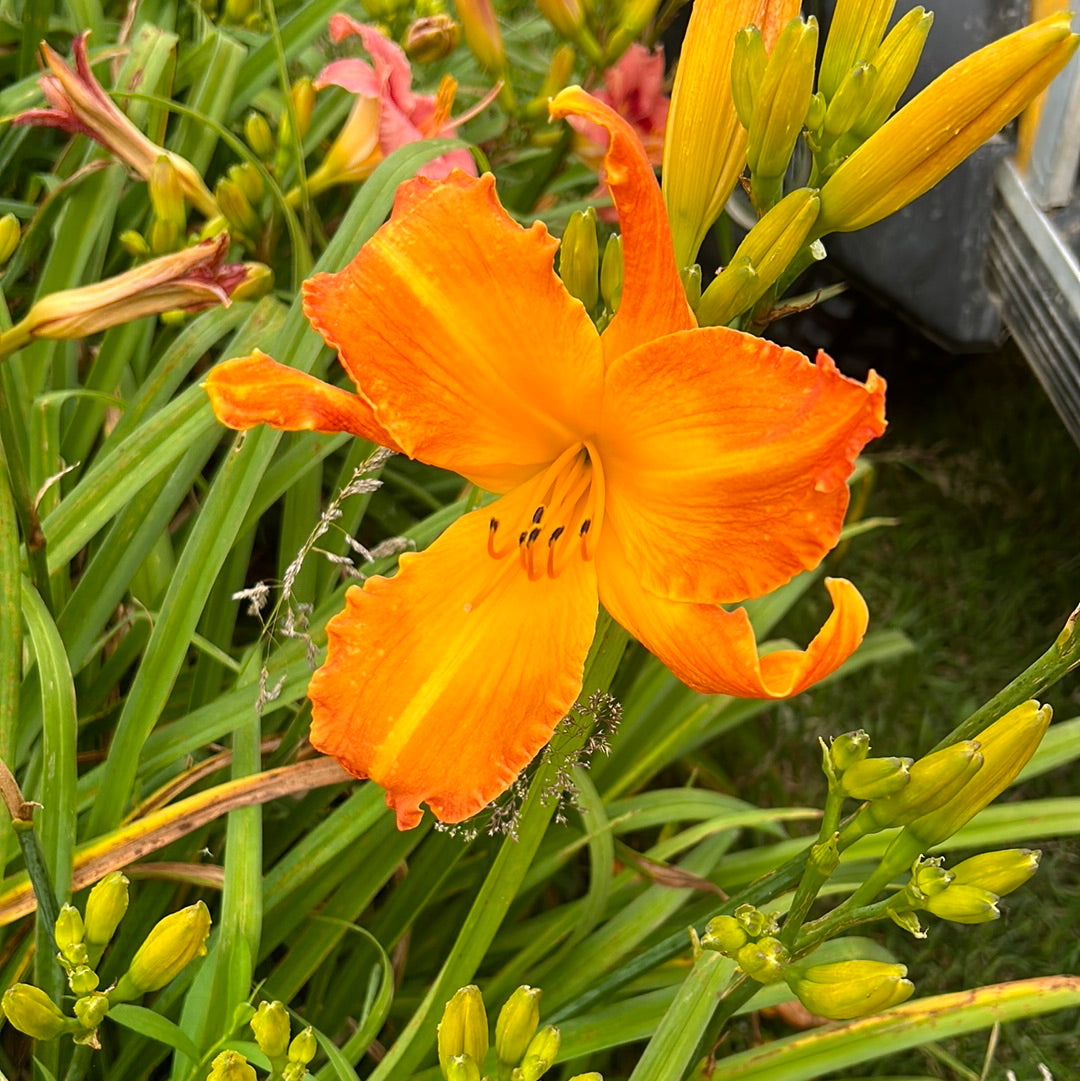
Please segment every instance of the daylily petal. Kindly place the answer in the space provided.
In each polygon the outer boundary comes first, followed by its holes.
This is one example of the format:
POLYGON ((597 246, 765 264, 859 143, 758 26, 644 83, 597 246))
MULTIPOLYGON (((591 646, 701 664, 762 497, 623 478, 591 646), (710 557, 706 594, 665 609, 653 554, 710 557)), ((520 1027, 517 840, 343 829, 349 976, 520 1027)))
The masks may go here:
POLYGON ((655 338, 697 326, 688 305, 675 262, 669 227, 661 192, 643 146, 629 123, 582 89, 574 86, 562 90, 548 105, 552 117, 581 116, 606 130, 611 138, 603 160, 604 176, 619 216, 622 237, 624 269, 620 308, 603 333, 604 357, 608 365, 625 352, 655 338))
POLYGON ((323 68, 313 82, 317 90, 329 85, 335 85, 351 93, 371 98, 379 98, 381 89, 380 79, 374 69, 364 61, 357 58, 345 58, 330 63, 323 68))
POLYGON ((328 623, 328 659, 315 675, 308 690, 313 703, 312 744, 358 777, 369 777, 387 790, 387 804, 396 810, 399 828, 411 828, 421 820, 420 802, 426 802, 441 820, 454 822, 476 813, 503 791, 546 742, 581 690, 583 664, 594 630, 597 607, 595 564, 575 555, 558 576, 530 580, 518 557, 517 546, 500 560, 488 555, 490 517, 514 521, 529 516, 531 493, 524 488, 458 520, 423 554, 403 556, 395 579, 376 577, 348 591, 346 609, 328 623))
POLYGON ((595 442, 606 470, 605 537, 615 532, 644 588, 672 600, 728 603, 767 593, 802 570, 814 568, 837 541, 848 499, 846 480, 863 445, 884 430, 884 382, 872 371, 865 385, 842 375, 828 356, 820 352, 815 365, 796 352, 727 328, 708 328, 667 337, 624 355, 608 372, 603 415, 595 442))
POLYGON ((203 384, 218 420, 232 429, 245 430, 264 423, 276 429, 291 431, 309 430, 326 433, 346 432, 401 451, 378 422, 370 405, 361 397, 320 381, 312 376, 280 364, 256 349, 250 356, 229 360, 213 368, 203 384))
POLYGON ((825 579, 834 606, 832 614, 805 651, 783 649, 759 657, 753 630, 744 608, 727 611, 719 606, 674 601, 656 596, 640 586, 636 570, 621 554, 609 532, 598 560, 600 599, 611 615, 664 663, 683 682, 701 693, 721 693, 739 697, 777 699, 793 696, 833 672, 852 654, 861 641, 868 623, 868 607, 854 586, 845 579, 825 579))
POLYGON ((380 423, 409 456, 459 472, 486 489, 506 492, 555 459, 569 445, 588 437, 599 413, 602 384, 601 350, 595 330, 581 305, 570 298, 551 268, 556 244, 541 223, 526 231, 512 221, 499 204, 489 175, 478 180, 456 173, 439 185, 419 178, 402 186, 392 216, 340 274, 319 274, 304 283, 304 307, 310 322, 341 355, 342 362, 365 397, 374 404, 380 423))
POLYGON ((349 35, 356 35, 360 37, 364 48, 373 59, 380 83, 399 106, 407 111, 411 111, 414 95, 411 89, 412 74, 409 62, 403 50, 374 26, 362 23, 342 13, 335 13, 330 20, 330 30, 332 41, 339 42, 349 35))

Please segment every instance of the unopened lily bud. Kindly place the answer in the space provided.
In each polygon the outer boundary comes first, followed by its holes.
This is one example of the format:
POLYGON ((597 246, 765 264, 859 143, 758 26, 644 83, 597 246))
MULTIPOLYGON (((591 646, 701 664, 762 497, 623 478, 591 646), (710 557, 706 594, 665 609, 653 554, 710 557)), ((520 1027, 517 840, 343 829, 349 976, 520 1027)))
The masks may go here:
POLYGON ((530 1042, 519 1068, 520 1081, 537 1081, 555 1063, 561 1043, 561 1034, 558 1028, 549 1025, 540 1029, 530 1042))
POLYGON ((245 262, 243 266, 244 272, 244 279, 232 290, 231 299, 236 300, 255 300, 266 295, 272 290, 274 282, 274 275, 270 268, 261 263, 253 262, 245 262))
POLYGON ((752 121, 748 130, 747 161, 755 191, 755 201, 759 209, 767 209, 777 201, 781 179, 786 171, 806 115, 813 87, 818 28, 814 17, 804 22, 798 15, 781 32, 767 65, 758 90, 752 121))
POLYGON ((843 773, 840 784, 845 793, 855 799, 868 800, 890 796, 902 790, 909 782, 909 769, 913 762, 911 758, 890 757, 886 758, 868 758, 853 765, 843 773))
POLYGON ((255 204, 262 199, 265 192, 265 186, 262 178, 257 168, 249 162, 231 165, 228 171, 229 178, 236 182, 250 201, 255 204))
POLYGON ((572 78, 576 55, 575 50, 568 44, 563 44, 554 51, 539 96, 544 102, 567 86, 572 78))
POLYGON ((269 124, 264 116, 260 112, 252 111, 247 114, 244 123, 244 133, 247 143, 258 157, 265 162, 273 158, 275 151, 275 145, 273 135, 269 124))
POLYGON ((916 7, 905 14, 890 31, 873 57, 873 65, 877 73, 870 95, 852 129, 852 133, 861 140, 866 139, 884 123, 895 109, 900 97, 909 84, 921 57, 927 36, 933 21, 933 14, 925 11, 922 7, 916 7))
POLYGON ((479 1066, 468 1054, 462 1054, 448 1059, 443 1069, 444 1081, 480 1081, 481 1076, 479 1066))
POLYGON ((569 40, 574 40, 576 33, 585 24, 585 11, 580 0, 537 0, 537 6, 542 14, 557 34, 569 40))
POLYGON ((922 901, 943 892, 950 886, 954 878, 954 874, 944 869, 942 857, 920 859, 915 865, 912 876, 912 885, 922 901))
POLYGON ((830 139, 835 139, 849 131, 855 124, 864 110, 876 84, 877 72, 873 65, 861 62, 851 69, 841 82, 825 113, 823 127, 825 136, 830 139))
POLYGON ((96 1029, 104 1019, 110 1009, 110 1002, 108 996, 103 993, 94 992, 85 995, 76 1000, 74 1007, 74 1012, 78 1020, 84 1029, 91 1030, 96 1029))
POLYGON ((87 964, 87 951, 84 940, 85 936, 84 922, 76 907, 65 903, 61 908, 54 926, 54 939, 62 957, 72 965, 87 964))
POLYGON ((617 312, 621 299, 623 279, 623 257, 621 235, 613 234, 608 240, 602 258, 600 272, 600 291, 606 307, 612 313, 617 312))
POLYGON ((14 214, 10 213, 0 216, 0 266, 5 265, 17 249, 21 236, 21 230, 17 219, 14 214))
POLYGON ((211 921, 206 905, 200 901, 163 918, 158 922, 136 952, 126 973, 120 980, 111 997, 116 1001, 123 1001, 166 986, 195 958, 206 954, 206 941, 209 934, 211 921))
POLYGON ((700 264, 695 264, 682 268, 679 273, 681 283, 687 298, 687 302, 691 309, 695 310, 700 301, 702 293, 702 276, 700 264))
POLYGON ((804 126, 809 132, 818 132, 823 128, 827 107, 823 94, 813 93, 809 101, 804 126))
POLYGON ((1000 917, 1000 912, 996 905, 999 896, 987 890, 976 886, 954 883, 945 890, 928 898, 923 906, 925 910, 947 921, 965 924, 979 924, 992 921, 1000 917))
POLYGON ((821 189, 822 207, 817 233, 858 230, 883 219, 922 195, 1019 113, 1050 83, 1076 50, 1080 37, 1070 32, 1070 16, 1065 12, 1049 17, 986 46, 951 67, 890 118, 840 164, 821 189))
POLYGON ((288 1049, 288 1058, 290 1062, 305 1066, 311 1062, 317 1052, 317 1041, 311 1026, 307 1026, 293 1038, 288 1049))
POLYGON ((466 45, 477 61, 488 73, 497 76, 503 73, 506 66, 505 47, 491 0, 455 0, 458 16, 462 26, 466 45))
POLYGON ((728 324, 733 318, 752 307, 782 275, 803 246, 817 219, 819 202, 816 189, 802 188, 788 194, 767 212, 749 232, 737 249, 731 261, 704 291, 696 311, 699 323, 704 326, 728 324))
POLYGON ((416 19, 407 28, 403 44, 407 56, 413 63, 428 64, 444 58, 452 53, 459 43, 461 36, 461 27, 451 16, 444 12, 416 19))
POLYGON ((735 36, 731 67, 731 85, 733 102, 740 122, 745 128, 749 128, 753 117, 758 91, 763 78, 768 60, 762 35, 756 25, 740 29, 735 36))
POLYGON ((1052 717, 1050 705, 1041 706, 1033 700, 1020 705, 977 735, 983 759, 982 768, 950 799, 927 814, 908 823, 907 829, 925 851, 951 836, 1001 793, 1012 781, 1038 748, 1052 717))
POLYGON ((572 213, 565 228, 559 251, 559 272, 565 286, 570 295, 581 301, 588 312, 596 306, 599 295, 599 257, 595 210, 590 208, 572 213))
POLYGON ((227 1050, 217 1055, 212 1062, 210 1072, 207 1076, 206 1081, 256 1081, 257 1075, 244 1056, 235 1051, 227 1050))
POLYGON ((1009 894, 1027 882, 1035 873, 1039 865, 1041 854, 1040 850, 1012 849, 979 854, 961 862, 952 869, 955 885, 971 885, 980 887, 993 893, 1000 897, 1009 894))
POLYGON ((538 1028, 541 989, 523 985, 517 988, 503 1006, 496 1023, 495 1042, 496 1055, 500 1066, 511 1067, 518 1066, 538 1028))
POLYGON ((187 216, 183 190, 178 170, 172 160, 161 154, 152 166, 148 180, 148 190, 154 214, 157 221, 169 226, 175 231, 177 240, 181 238, 186 227, 187 216))
POLYGON ((17 983, 4 992, 0 1005, 9 1022, 19 1031, 38 1040, 49 1040, 54 1039, 66 1032, 77 1030, 80 1026, 76 1019, 65 1016, 48 995, 39 988, 27 984, 17 983))
POLYGON ((834 1020, 849 1020, 885 1010, 906 1000, 914 992, 914 985, 904 978, 907 971, 905 966, 874 961, 848 961, 829 964, 815 965, 789 971, 787 982, 800 1001, 811 1013, 834 1020))
POLYGON ((705 948, 714 950, 726 954, 733 954, 749 941, 746 929, 740 921, 729 915, 720 915, 710 920, 706 926, 705 933, 701 940, 701 945, 705 948))
POLYGON ((870 750, 870 738, 867 732, 861 729, 842 734, 832 739, 830 745, 830 753, 833 765, 836 771, 841 773, 867 757, 870 750))
POLYGON ((469 985, 459 989, 447 1003, 437 1030, 437 1037, 439 1061, 445 1071, 447 1062, 454 1057, 465 1055, 478 1064, 483 1063, 488 1047, 488 1021, 481 993, 475 985, 469 985))
POLYGON ((756 941, 747 943, 736 952, 735 959, 738 965, 747 976, 762 984, 770 984, 778 982, 783 979, 784 971, 788 958, 787 950, 779 940, 773 937, 765 937, 756 941))
POLYGON ((215 189, 215 197, 231 228, 244 238, 253 238, 260 230, 260 221, 245 192, 235 181, 227 177, 223 177, 218 182, 215 189))
POLYGON ((305 76, 296 80, 290 88, 289 93, 296 121, 298 139, 302 142, 309 129, 315 103, 316 93, 312 80, 305 76))
POLYGON ((764 933, 769 926, 769 918, 759 910, 750 904, 744 904, 737 907, 734 913, 735 918, 751 937, 757 937, 764 933))
POLYGON ((824 48, 818 80, 818 89, 830 103, 844 78, 855 65, 872 59, 878 48, 895 5, 895 0, 837 0, 824 48))
POLYGON ((102 878, 91 890, 87 899, 85 917, 85 934, 92 961, 96 961, 111 940, 128 907, 128 879, 120 872, 114 871, 102 878))
POLYGON ((659 0, 624 0, 619 9, 618 23, 606 41, 602 59, 602 66, 609 67, 617 61, 631 44, 638 40, 645 29, 653 19, 659 6, 659 0))
POLYGON ((246 24, 252 15, 258 11, 258 0, 225 0, 222 13, 223 21, 232 25, 242 26, 246 24))
POLYGON ((265 1001, 260 1003, 256 1012, 249 1022, 261 1051, 271 1060, 284 1059, 289 1048, 290 1032, 290 1025, 288 1013, 283 1004, 278 1001, 269 1002, 265 1001))
POLYGON ((81 964, 73 967, 68 973, 68 983, 71 990, 75 995, 87 995, 96 990, 99 983, 99 978, 94 970, 87 965, 81 964))

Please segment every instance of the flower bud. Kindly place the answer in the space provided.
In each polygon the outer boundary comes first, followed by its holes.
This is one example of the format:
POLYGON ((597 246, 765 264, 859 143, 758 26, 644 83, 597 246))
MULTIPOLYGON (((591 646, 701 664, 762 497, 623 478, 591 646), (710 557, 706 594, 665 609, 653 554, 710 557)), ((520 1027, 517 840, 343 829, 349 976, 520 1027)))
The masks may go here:
POLYGON ((491 0, 456 0, 456 8, 463 30, 466 45, 473 54, 480 66, 490 74, 497 76, 502 74, 506 67, 505 47, 491 0))
POLYGON ((824 136, 828 139, 835 139, 849 131, 854 125, 866 106, 876 84, 877 72, 873 66, 867 63, 861 63, 850 69, 841 82, 837 92, 827 107, 823 123, 824 136))
POLYGON ((266 192, 263 180, 257 168, 250 161, 229 166, 228 177, 237 184, 252 203, 258 203, 266 192))
POLYGON ((618 9, 618 22, 605 44, 600 66, 609 67, 617 61, 631 44, 639 39, 642 33, 652 20, 659 6, 659 0, 623 0, 618 9))
POLYGON ((1071 34, 1067 12, 1051 16, 988 45, 955 64, 884 123, 837 167, 821 189, 822 206, 817 233, 858 230, 885 218, 926 192, 1029 104, 1065 65, 1080 43, 1080 36, 1071 34))
POLYGON ((450 16, 444 12, 421 17, 415 20, 407 28, 403 44, 406 54, 411 61, 418 64, 428 64, 444 58, 451 54, 460 42, 461 34, 461 26, 450 16))
POLYGON ((272 131, 265 117, 260 113, 253 110, 248 113, 244 122, 244 133, 247 143, 258 157, 264 161, 269 161, 274 157, 275 145, 272 131))
POLYGON ((244 1056, 232 1050, 226 1050, 217 1055, 212 1062, 210 1072, 207 1076, 206 1081, 256 1081, 257 1075, 244 1056))
POLYGON ((769 928, 770 920, 765 914, 750 904, 742 904, 736 908, 734 914, 735 918, 751 937, 757 937, 763 934, 769 928))
POLYGON ((740 122, 745 128, 749 128, 753 117, 758 91, 764 75, 768 59, 762 34, 755 25, 740 29, 735 36, 731 67, 731 87, 734 106, 740 122))
POLYGON ((440 1062, 445 1072, 447 1063, 451 1058, 466 1055, 477 1064, 483 1064, 488 1048, 488 1022, 481 993, 475 985, 469 985, 459 989, 447 1003, 437 1030, 438 1053, 440 1062))
POLYGON ((773 937, 765 937, 756 941, 747 943, 736 952, 735 959, 738 965, 749 977, 762 984, 770 984, 778 982, 783 979, 788 957, 787 950, 779 940, 773 937))
POLYGON ((315 1056, 317 1049, 317 1041, 311 1026, 307 1026, 296 1035, 289 1045, 288 1052, 289 1061, 306 1067, 315 1056))
POLYGON ((305 76, 296 80, 290 88, 289 93, 296 121, 298 141, 302 142, 309 129, 315 103, 316 93, 312 80, 305 76))
POLYGON ((870 750, 870 738, 867 732, 861 729, 842 734, 832 739, 830 745, 830 752, 833 765, 837 772, 843 772, 867 757, 870 750))
POLYGON ((235 181, 227 177, 222 177, 215 186, 215 197, 232 230, 244 238, 253 238, 260 232, 260 221, 245 192, 235 181))
POLYGON ((17 983, 4 992, 0 1005, 9 1022, 19 1031, 37 1040, 50 1040, 79 1028, 79 1021, 64 1015, 48 995, 39 988, 27 984, 17 983))
POLYGON ((567 223, 559 249, 559 272, 565 286, 570 295, 581 301, 587 311, 592 311, 596 306, 599 296, 599 258, 595 211, 591 207, 586 210, 572 213, 567 223))
POLYGON ((72 992, 77 995, 85 995, 95 991, 99 984, 99 978, 94 970, 87 965, 81 964, 73 967, 68 973, 68 983, 72 992))
POLYGON ((601 262, 600 273, 600 291, 607 310, 614 314, 618 309, 621 299, 623 279, 623 265, 622 241, 620 234, 614 234, 609 237, 601 262))
POLYGON ((984 853, 971 857, 952 868, 955 884, 978 886, 995 894, 999 897, 1009 894, 1028 881, 1038 869, 1041 856, 1040 850, 1013 849, 984 853))
POLYGON ((855 65, 873 59, 895 6, 895 0, 838 0, 833 13, 818 75, 818 88, 828 103, 832 100, 844 78, 855 65))
POLYGON ((78 1020, 84 1029, 93 1030, 99 1026, 109 1011, 110 1003, 108 996, 103 993, 93 992, 77 999, 74 1005, 74 1012, 78 1020))
POLYGON ((522 985, 514 991, 501 1010, 496 1024, 495 1043, 497 1059, 500 1066, 515 1067, 521 1062, 536 1031, 539 1023, 539 1001, 542 993, 540 989, 522 985))
POLYGON ((520 1081, 537 1081, 553 1065, 558 1054, 561 1042, 560 1029, 549 1025, 540 1029, 530 1042, 519 1068, 520 1081))
POLYGON ((579 29, 585 25, 585 11, 580 0, 537 0, 537 6, 542 14, 557 34, 569 40, 574 40, 579 29))
POLYGON ((554 51, 539 96, 542 101, 546 103, 547 99, 554 96, 568 85, 573 75, 573 70, 576 59, 576 51, 568 44, 563 44, 554 51))
POLYGON ((64 904, 61 908, 54 926, 54 939, 63 959, 73 965, 87 964, 87 950, 84 943, 85 935, 84 921, 76 908, 69 904, 64 904))
POLYGON ((728 264, 705 290, 695 311, 700 325, 726 325, 739 314, 750 309, 780 277, 801 249, 817 219, 819 202, 817 192, 809 188, 802 188, 790 193, 769 210, 748 233, 728 264))
POLYGON ((127 972, 121 979, 111 996, 115 1001, 123 1001, 166 986, 195 958, 206 954, 206 941, 209 934, 211 921, 205 904, 200 901, 161 919, 150 932, 134 956, 127 972))
POLYGON ((467 1053, 449 1058, 443 1069, 444 1081, 480 1081, 481 1077, 479 1066, 467 1053))
POLYGON ((265 1001, 260 1003, 256 1012, 249 1022, 261 1051, 271 1060, 281 1059, 285 1057, 289 1048, 290 1026, 288 1012, 280 1001, 269 1002, 265 1001))
POLYGON ((706 926, 705 933, 701 941, 701 946, 726 954, 733 954, 741 948, 748 940, 747 932, 742 923, 730 915, 720 915, 710 920, 706 926))
POLYGON ((21 235, 20 225, 14 214, 10 213, 0 216, 0 266, 5 265, 14 253, 20 243, 21 235))
POLYGON ((948 921, 964 924, 980 924, 997 919, 1000 915, 996 903, 998 896, 988 890, 972 885, 953 883, 944 891, 928 897, 923 906, 930 913, 948 921))
POLYGON ((914 762, 911 758, 888 757, 890 758, 869 758, 854 764, 842 774, 840 784, 845 793, 855 799, 869 800, 893 795, 905 788, 909 782, 909 769, 914 762))
POLYGON ((754 192, 755 205, 761 210, 769 209, 778 199, 781 179, 787 168, 809 106, 813 85, 818 29, 814 17, 805 22, 798 15, 781 32, 767 65, 757 94, 752 122, 748 130, 747 160, 754 192))
POLYGON ((788 970, 787 983, 802 1003, 811 1013, 834 1020, 847 1020, 882 1011, 907 1000, 914 991, 914 985, 904 978, 907 971, 905 966, 874 961, 847 961, 788 970))
POLYGON ((687 298, 687 302, 691 309, 695 310, 701 299, 702 291, 701 283, 702 279, 701 268, 699 264, 695 263, 687 267, 682 268, 679 272, 680 280, 687 298))
POLYGON ((128 879, 120 871, 114 871, 99 880, 91 890, 86 902, 85 925, 86 941, 92 957, 95 961, 111 940, 128 907, 128 879))
POLYGON ((591 1072, 587 1073, 575 1075, 568 1081, 603 1081, 603 1076, 598 1072, 591 1072))
POLYGON ((154 217, 150 235, 150 247, 155 254, 174 251, 183 245, 187 221, 187 211, 179 173, 173 161, 165 155, 161 155, 152 166, 148 180, 148 189, 154 217))
POLYGON ((151 254, 151 249, 146 239, 136 230, 125 230, 119 236, 119 242, 126 253, 136 259, 143 259, 151 254))

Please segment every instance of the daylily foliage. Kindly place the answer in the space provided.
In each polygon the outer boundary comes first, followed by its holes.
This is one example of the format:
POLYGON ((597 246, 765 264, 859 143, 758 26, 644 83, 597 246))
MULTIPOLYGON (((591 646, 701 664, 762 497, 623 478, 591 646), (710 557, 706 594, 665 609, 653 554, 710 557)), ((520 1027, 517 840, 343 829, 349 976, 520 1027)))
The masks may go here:
POLYGON ((793 695, 835 669, 857 647, 867 624, 867 607, 850 582, 829 581, 834 612, 806 651, 784 650, 759 658, 746 611, 719 607, 765 593, 819 562, 836 541, 848 500, 846 481, 860 448, 883 431, 883 383, 873 372, 864 384, 843 377, 824 353, 812 364, 799 354, 727 328, 697 328, 680 283, 660 191, 640 143, 625 120, 577 87, 552 100, 552 116, 582 116, 610 133, 605 169, 623 232, 625 275, 621 306, 601 336, 552 271, 556 243, 540 223, 523 230, 501 209, 489 175, 478 180, 456 171, 442 184, 420 178, 401 186, 391 219, 341 273, 318 275, 304 285, 305 310, 313 326, 338 353, 358 392, 351 395, 257 354, 218 366, 205 384, 220 420, 237 429, 264 423, 290 430, 347 431, 461 475, 500 498, 454 523, 425 553, 403 556, 395 578, 374 578, 347 593, 346 609, 329 623, 328 659, 312 680, 312 745, 384 787, 403 829, 419 823, 423 801, 446 822, 469 817, 502 792, 549 738, 578 695, 599 602, 689 685, 705 692, 776 698, 793 695))

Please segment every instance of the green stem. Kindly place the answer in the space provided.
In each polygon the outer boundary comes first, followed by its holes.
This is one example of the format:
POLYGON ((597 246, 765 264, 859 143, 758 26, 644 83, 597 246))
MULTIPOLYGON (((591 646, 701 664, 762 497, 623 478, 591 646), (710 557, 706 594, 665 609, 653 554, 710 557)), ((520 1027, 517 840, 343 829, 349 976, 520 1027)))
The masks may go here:
POLYGON ((92 1049, 86 1045, 76 1045, 65 1075, 64 1081, 82 1081, 86 1075, 92 1062, 92 1049))
POLYGON ((803 933, 795 942, 792 952, 793 957, 804 956, 823 942, 861 924, 886 918, 892 898, 867 906, 851 905, 851 898, 818 920, 805 926, 803 933))

